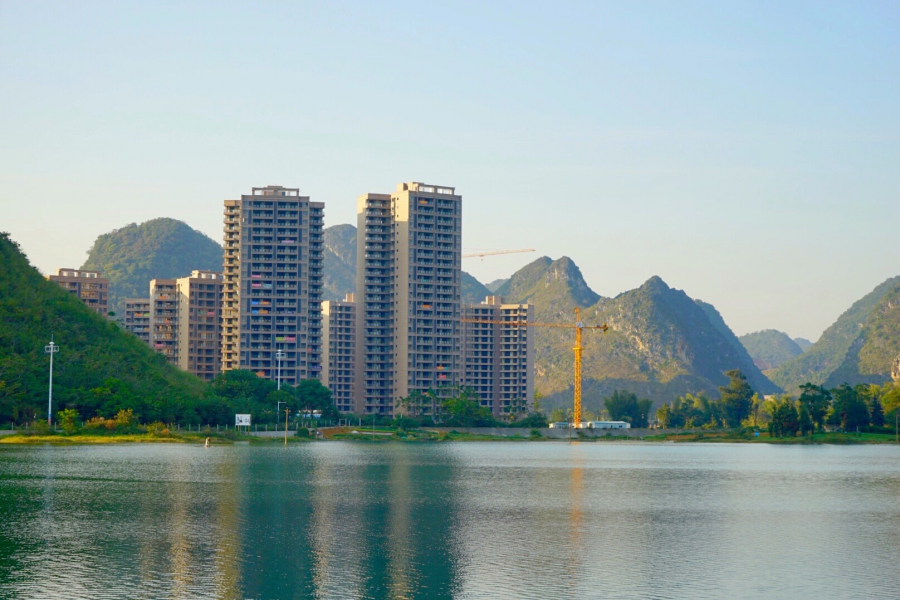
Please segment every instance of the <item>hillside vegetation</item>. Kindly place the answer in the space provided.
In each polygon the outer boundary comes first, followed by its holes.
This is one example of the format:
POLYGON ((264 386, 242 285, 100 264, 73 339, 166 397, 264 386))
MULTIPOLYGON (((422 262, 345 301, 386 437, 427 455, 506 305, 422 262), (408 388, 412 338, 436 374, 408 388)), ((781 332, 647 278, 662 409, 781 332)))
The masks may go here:
POLYGON ((856 302, 829 327, 808 351, 785 363, 770 373, 772 380, 790 393, 795 393, 801 384, 808 382, 831 387, 846 383, 853 385, 860 383, 883 383, 889 380, 892 361, 900 352, 900 276, 885 281, 868 294, 856 302))
MULTIPOLYGON (((582 319, 588 324, 608 323, 610 332, 585 331, 584 336, 584 407, 594 411, 601 409, 602 398, 617 388, 659 401, 669 400, 676 395, 703 391, 712 396, 718 395, 718 387, 729 382, 724 371, 740 369, 757 392, 774 393, 779 390, 756 368, 747 352, 711 305, 696 302, 681 291, 670 288, 658 277, 651 278, 642 286, 613 298, 601 298, 586 284, 576 264, 567 256, 555 261, 544 256, 517 272, 497 291, 508 300, 535 304, 535 321, 569 323, 574 321, 574 306, 582 307, 582 319)), ((572 400, 572 349, 574 334, 571 329, 535 328, 536 346, 536 388, 546 395, 545 406, 569 406, 572 400)))
POLYGON ((755 364, 762 370, 773 369, 804 353, 802 348, 792 339, 787 334, 773 329, 769 329, 748 334, 740 337, 740 341, 753 359, 755 364))
POLYGON ((146 415, 162 412, 149 406, 176 408, 199 401, 207 386, 202 381, 167 364, 163 358, 138 339, 86 307, 75 296, 43 278, 5 233, 0 238, 0 312, 0 418, 1 422, 46 419, 49 360, 43 349, 53 336, 61 348, 54 358, 54 411, 68 407, 77 409, 86 415, 109 412, 126 398, 132 401, 131 408, 146 415))
POLYGON ((223 263, 223 249, 217 242, 181 221, 168 218, 158 218, 139 224, 131 224, 99 236, 91 248, 87 259, 81 268, 100 271, 110 281, 110 310, 121 314, 126 298, 149 298, 149 280, 156 278, 175 278, 188 276, 195 269, 221 272, 223 263))

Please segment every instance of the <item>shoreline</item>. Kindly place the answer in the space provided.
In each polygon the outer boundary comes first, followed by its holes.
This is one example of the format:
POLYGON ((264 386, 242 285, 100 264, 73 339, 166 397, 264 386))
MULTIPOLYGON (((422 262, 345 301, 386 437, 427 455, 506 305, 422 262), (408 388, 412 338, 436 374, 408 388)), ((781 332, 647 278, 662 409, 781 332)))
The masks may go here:
MULTIPOLYGON (((647 436, 603 435, 594 436, 576 435, 569 437, 548 437, 536 435, 491 435, 474 432, 466 432, 464 427, 447 431, 423 430, 378 431, 374 433, 353 429, 349 430, 323 429, 323 440, 316 440, 312 437, 287 436, 289 443, 306 443, 314 441, 336 441, 367 443, 409 443, 522 442, 639 443, 644 444, 679 443, 803 445, 898 445, 894 434, 852 433, 821 433, 806 437, 772 438, 765 434, 755 437, 724 432, 707 432, 661 433, 647 436)), ((158 443, 189 444, 203 445, 208 437, 211 445, 230 445, 242 443, 270 445, 284 443, 283 436, 223 435, 196 433, 183 433, 158 436, 147 434, 118 434, 98 435, 94 434, 50 435, 10 433, 0 436, 0 445, 31 445, 46 444, 59 446, 158 443)))

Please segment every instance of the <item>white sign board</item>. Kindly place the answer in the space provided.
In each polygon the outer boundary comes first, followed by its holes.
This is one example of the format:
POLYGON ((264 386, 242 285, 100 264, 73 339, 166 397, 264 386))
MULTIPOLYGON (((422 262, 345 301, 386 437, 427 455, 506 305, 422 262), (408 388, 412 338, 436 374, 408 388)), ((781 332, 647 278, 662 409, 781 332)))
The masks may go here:
POLYGON ((249 427, 251 424, 251 414, 235 414, 235 426, 245 426, 249 427))

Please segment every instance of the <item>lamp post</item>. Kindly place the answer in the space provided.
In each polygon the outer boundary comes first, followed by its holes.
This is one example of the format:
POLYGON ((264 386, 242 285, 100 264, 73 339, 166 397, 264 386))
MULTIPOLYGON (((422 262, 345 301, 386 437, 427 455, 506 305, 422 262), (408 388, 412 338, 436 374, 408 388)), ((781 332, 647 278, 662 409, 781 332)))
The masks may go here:
POLYGON ((52 396, 53 374, 53 355, 59 351, 59 346, 55 344, 51 336, 51 341, 45 348, 45 353, 50 354, 49 386, 48 401, 48 426, 52 425, 52 396))
POLYGON ((286 353, 282 350, 278 349, 275 354, 277 361, 277 389, 280 390, 281 388, 281 363, 282 359, 286 357, 286 353))

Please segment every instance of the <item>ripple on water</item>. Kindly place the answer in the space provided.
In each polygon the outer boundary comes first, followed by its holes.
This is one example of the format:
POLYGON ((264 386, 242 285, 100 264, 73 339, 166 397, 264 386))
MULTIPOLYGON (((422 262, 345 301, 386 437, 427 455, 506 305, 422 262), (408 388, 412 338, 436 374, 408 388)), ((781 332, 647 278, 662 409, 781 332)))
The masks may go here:
POLYGON ((789 448, 769 446, 509 443, 426 445, 324 443, 283 448, 238 446, 207 449, 181 445, 55 448, 3 447, 0 453, 0 597, 21 598, 583 598, 897 598, 900 545, 900 447, 789 448))

